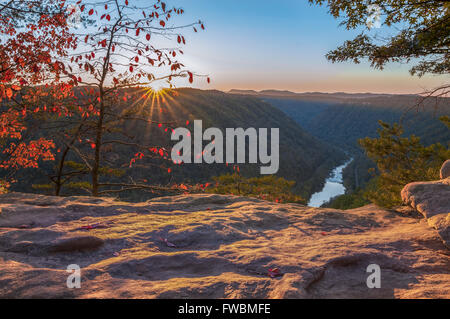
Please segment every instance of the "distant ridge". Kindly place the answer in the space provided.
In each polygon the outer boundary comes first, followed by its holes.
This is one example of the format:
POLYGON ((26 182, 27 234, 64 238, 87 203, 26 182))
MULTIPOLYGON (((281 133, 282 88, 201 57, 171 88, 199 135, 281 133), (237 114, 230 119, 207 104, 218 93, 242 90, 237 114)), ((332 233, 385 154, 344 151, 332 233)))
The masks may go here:
POLYGON ((368 92, 364 93, 356 93, 336 92, 332 93, 322 92, 308 92, 298 93, 286 90, 277 90, 273 89, 260 91, 250 90, 232 89, 227 93, 234 94, 253 95, 265 97, 269 96, 272 97, 306 98, 342 99, 367 98, 387 97, 412 96, 418 96, 415 94, 398 94, 376 93, 372 93, 368 92))
POLYGON ((228 93, 232 94, 236 94, 251 95, 259 95, 259 92, 252 90, 245 90, 233 89, 228 92, 228 93))

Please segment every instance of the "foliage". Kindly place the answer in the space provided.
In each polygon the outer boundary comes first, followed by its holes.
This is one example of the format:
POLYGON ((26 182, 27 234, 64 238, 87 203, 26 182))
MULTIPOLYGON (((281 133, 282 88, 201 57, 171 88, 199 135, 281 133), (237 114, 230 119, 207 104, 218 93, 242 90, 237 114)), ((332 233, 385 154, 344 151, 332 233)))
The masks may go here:
POLYGON ((0 194, 4 194, 7 193, 10 186, 9 182, 4 179, 0 179, 0 194))
POLYGON ((364 206, 370 203, 370 202, 367 198, 365 189, 359 189, 354 192, 338 196, 332 199, 327 203, 321 206, 324 207, 345 210, 352 209, 364 206))
POLYGON ((289 181, 283 178, 271 175, 260 177, 245 178, 239 174, 239 171, 232 174, 228 174, 213 178, 216 183, 216 185, 207 189, 207 192, 221 194, 229 194, 241 196, 254 197, 262 199, 281 203, 285 202, 289 202, 305 204, 305 200, 298 196, 292 193, 292 189, 295 184, 295 181, 289 181))
POLYGON ((441 122, 445 124, 449 130, 450 128, 450 117, 448 116, 441 116, 440 118, 441 122))
POLYGON ((364 58, 368 59, 373 67, 381 69, 389 62, 408 62, 418 60, 418 63, 411 68, 410 73, 421 76, 426 73, 445 74, 450 72, 449 53, 450 40, 448 36, 450 32, 450 3, 444 0, 430 1, 404 0, 375 0, 371 1, 361 0, 309 0, 310 3, 328 6, 330 13, 336 18, 343 18, 342 24, 348 29, 355 29, 365 25, 370 14, 368 5, 377 5, 380 9, 382 24, 390 30, 392 35, 384 39, 371 35, 366 28, 352 40, 346 41, 343 45, 328 53, 327 58, 333 62, 352 61, 357 64, 364 58))
POLYGON ((67 73, 62 62, 67 55, 69 50, 76 48, 76 39, 67 26, 67 16, 63 0, 23 1, 17 0, 0 1, 0 147, 0 167, 4 170, 14 171, 20 168, 37 167, 40 160, 48 161, 55 159, 52 151, 54 144, 52 140, 45 137, 40 137, 36 139, 29 139, 29 131, 27 125, 29 118, 37 112, 48 112, 59 113, 58 101, 65 87, 71 85, 61 80, 67 73), (31 109, 37 99, 52 95, 54 101, 42 109, 31 109))
POLYGON ((376 163, 379 174, 375 179, 376 188, 367 190, 367 198, 379 205, 387 207, 391 207, 401 204, 400 192, 406 184, 417 181, 425 181, 434 180, 439 178, 439 171, 442 164, 446 159, 450 158, 450 152, 448 148, 439 143, 428 146, 423 146, 419 138, 413 135, 409 137, 402 137, 403 133, 403 128, 397 124, 391 125, 380 121, 381 129, 378 130, 379 138, 365 138, 360 140, 361 146, 365 149, 367 156, 376 163))

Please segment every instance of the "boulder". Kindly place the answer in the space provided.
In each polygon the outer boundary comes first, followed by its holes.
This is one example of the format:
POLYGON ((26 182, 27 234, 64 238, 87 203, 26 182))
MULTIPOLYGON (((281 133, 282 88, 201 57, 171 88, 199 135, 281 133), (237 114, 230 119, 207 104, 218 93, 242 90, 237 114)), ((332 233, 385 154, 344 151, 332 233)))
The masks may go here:
POLYGON ((420 212, 427 220, 428 224, 437 230, 445 245, 450 248, 450 177, 439 181, 425 182, 419 182, 411 183, 405 186, 401 193, 403 202, 420 212))
POLYGON ((445 162, 444 163, 441 168, 440 173, 440 177, 441 179, 445 179, 449 177, 450 177, 450 159, 445 162))

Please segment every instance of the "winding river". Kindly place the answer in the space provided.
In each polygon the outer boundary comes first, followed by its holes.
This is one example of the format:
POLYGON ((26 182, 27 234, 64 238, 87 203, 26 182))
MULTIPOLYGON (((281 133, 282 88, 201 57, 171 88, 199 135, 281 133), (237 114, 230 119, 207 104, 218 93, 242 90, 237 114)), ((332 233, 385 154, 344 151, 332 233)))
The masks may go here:
POLYGON ((326 179, 325 185, 321 191, 313 194, 307 206, 314 207, 319 207, 334 197, 345 194, 346 189, 343 184, 343 170, 351 163, 353 159, 351 159, 344 164, 335 168, 332 172, 330 177, 326 179))

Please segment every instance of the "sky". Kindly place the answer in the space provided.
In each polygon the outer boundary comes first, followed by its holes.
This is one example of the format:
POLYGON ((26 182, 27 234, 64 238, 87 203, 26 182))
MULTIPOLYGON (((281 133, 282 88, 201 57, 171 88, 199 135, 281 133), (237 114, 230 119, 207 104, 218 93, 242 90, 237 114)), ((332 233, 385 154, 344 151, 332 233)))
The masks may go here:
MULTIPOLYGON (((354 64, 350 62, 334 64, 326 60, 325 54, 329 51, 358 34, 359 30, 346 30, 329 14, 326 7, 312 6, 305 0, 169 0, 168 4, 183 8, 186 12, 182 19, 183 23, 201 19, 205 23, 206 31, 197 33, 189 31, 185 33, 188 44, 184 49, 185 55, 183 59, 187 66, 199 74, 210 75, 212 84, 207 84, 205 80, 196 81, 193 86, 204 89, 216 89, 227 91, 234 88, 259 90, 270 89, 290 90, 296 92, 348 92, 401 93, 420 93, 426 89, 441 85, 449 77, 439 76, 412 77, 408 71, 411 65, 401 64, 390 64, 382 71, 372 69, 368 63, 354 64)), ((387 35, 391 31, 383 29, 373 29, 369 32, 387 35)))

